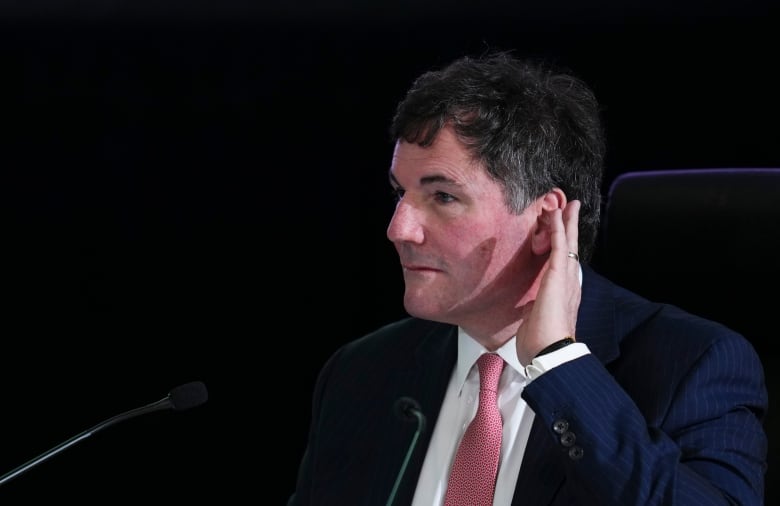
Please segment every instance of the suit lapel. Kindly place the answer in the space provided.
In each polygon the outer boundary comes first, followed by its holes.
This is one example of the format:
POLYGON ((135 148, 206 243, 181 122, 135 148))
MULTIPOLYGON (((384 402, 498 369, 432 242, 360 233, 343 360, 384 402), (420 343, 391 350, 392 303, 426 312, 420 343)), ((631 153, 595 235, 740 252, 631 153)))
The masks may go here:
MULTIPOLYGON (((407 395, 418 401, 426 418, 426 429, 420 436, 405 473, 405 478, 399 487, 396 504, 411 504, 418 479, 427 450, 456 360, 457 352, 457 327, 450 325, 437 323, 429 330, 416 351, 413 363, 401 376, 400 380, 407 395)), ((405 443, 411 442, 412 433, 411 431, 405 443)), ((406 451, 407 445, 402 450, 406 451)))

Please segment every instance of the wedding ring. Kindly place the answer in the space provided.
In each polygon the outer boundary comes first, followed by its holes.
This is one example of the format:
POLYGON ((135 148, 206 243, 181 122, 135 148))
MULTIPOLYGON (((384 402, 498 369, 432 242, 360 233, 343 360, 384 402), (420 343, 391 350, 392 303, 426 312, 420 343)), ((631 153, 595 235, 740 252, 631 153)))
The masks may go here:
POLYGON ((574 259, 575 261, 579 261, 579 257, 577 253, 572 252, 568 252, 568 257, 574 259))

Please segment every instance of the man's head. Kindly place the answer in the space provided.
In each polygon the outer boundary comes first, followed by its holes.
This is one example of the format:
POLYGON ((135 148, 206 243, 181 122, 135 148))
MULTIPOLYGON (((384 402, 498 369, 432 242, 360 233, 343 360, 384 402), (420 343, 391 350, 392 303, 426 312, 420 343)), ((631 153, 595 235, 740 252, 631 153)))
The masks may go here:
POLYGON ((389 177, 399 199, 386 234, 398 251, 405 278, 404 306, 414 316, 461 325, 475 335, 500 336, 516 330, 517 309, 533 301, 552 246, 549 213, 564 209, 571 200, 581 201, 579 257, 584 261, 590 256, 598 228, 603 154, 604 149, 596 100, 584 83, 572 77, 499 54, 480 59, 462 58, 442 70, 421 75, 399 105, 391 129, 396 141, 389 177))
POLYGON ((554 188, 562 189, 568 200, 579 200, 581 204, 579 223, 580 259, 588 262, 593 254, 600 220, 603 162, 605 147, 597 100, 587 85, 572 74, 556 71, 542 64, 515 59, 509 53, 496 53, 478 58, 464 57, 437 71, 427 72, 419 77, 398 106, 391 127, 392 138, 425 147, 431 144, 441 128, 450 124, 475 161, 481 162, 491 176, 503 187, 507 205, 518 214, 534 200, 554 188))

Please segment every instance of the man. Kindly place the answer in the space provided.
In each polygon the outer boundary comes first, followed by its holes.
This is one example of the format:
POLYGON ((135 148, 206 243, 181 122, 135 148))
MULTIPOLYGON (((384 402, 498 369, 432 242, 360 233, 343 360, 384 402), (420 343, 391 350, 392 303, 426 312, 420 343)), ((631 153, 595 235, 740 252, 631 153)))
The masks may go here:
MULTIPOLYGON (((604 148, 597 101, 589 88, 576 77, 501 53, 462 59, 438 71, 422 74, 399 105, 391 129, 396 143, 388 178, 399 199, 386 234, 398 250, 405 283, 404 306, 411 317, 388 325, 341 347, 325 364, 316 383, 308 444, 289 505, 473 504, 520 505, 636 505, 763 504, 767 441, 762 425, 768 400, 761 363, 753 348, 742 336, 719 324, 643 298, 611 283, 588 266, 598 231, 604 148), (497 471, 487 485, 465 484, 484 499, 453 499, 456 480, 450 478, 463 434, 482 401, 477 358, 488 353, 504 359, 498 382, 499 444, 497 471), (419 405, 418 419, 427 418, 427 430, 392 414, 398 398, 410 398, 419 405)), ((486 465, 471 462, 461 476, 481 475, 486 465)))

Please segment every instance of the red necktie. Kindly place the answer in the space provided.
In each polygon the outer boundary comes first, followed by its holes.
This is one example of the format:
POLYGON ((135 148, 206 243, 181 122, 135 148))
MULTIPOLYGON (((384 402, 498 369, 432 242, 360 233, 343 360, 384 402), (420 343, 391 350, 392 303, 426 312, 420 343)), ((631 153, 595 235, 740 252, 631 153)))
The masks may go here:
POLYGON ((453 464, 444 501, 445 506, 492 506, 502 438, 502 419, 497 403, 497 391, 499 379, 504 366, 504 360, 496 354, 485 353, 477 361, 480 378, 479 404, 476 415, 464 433, 453 464))

